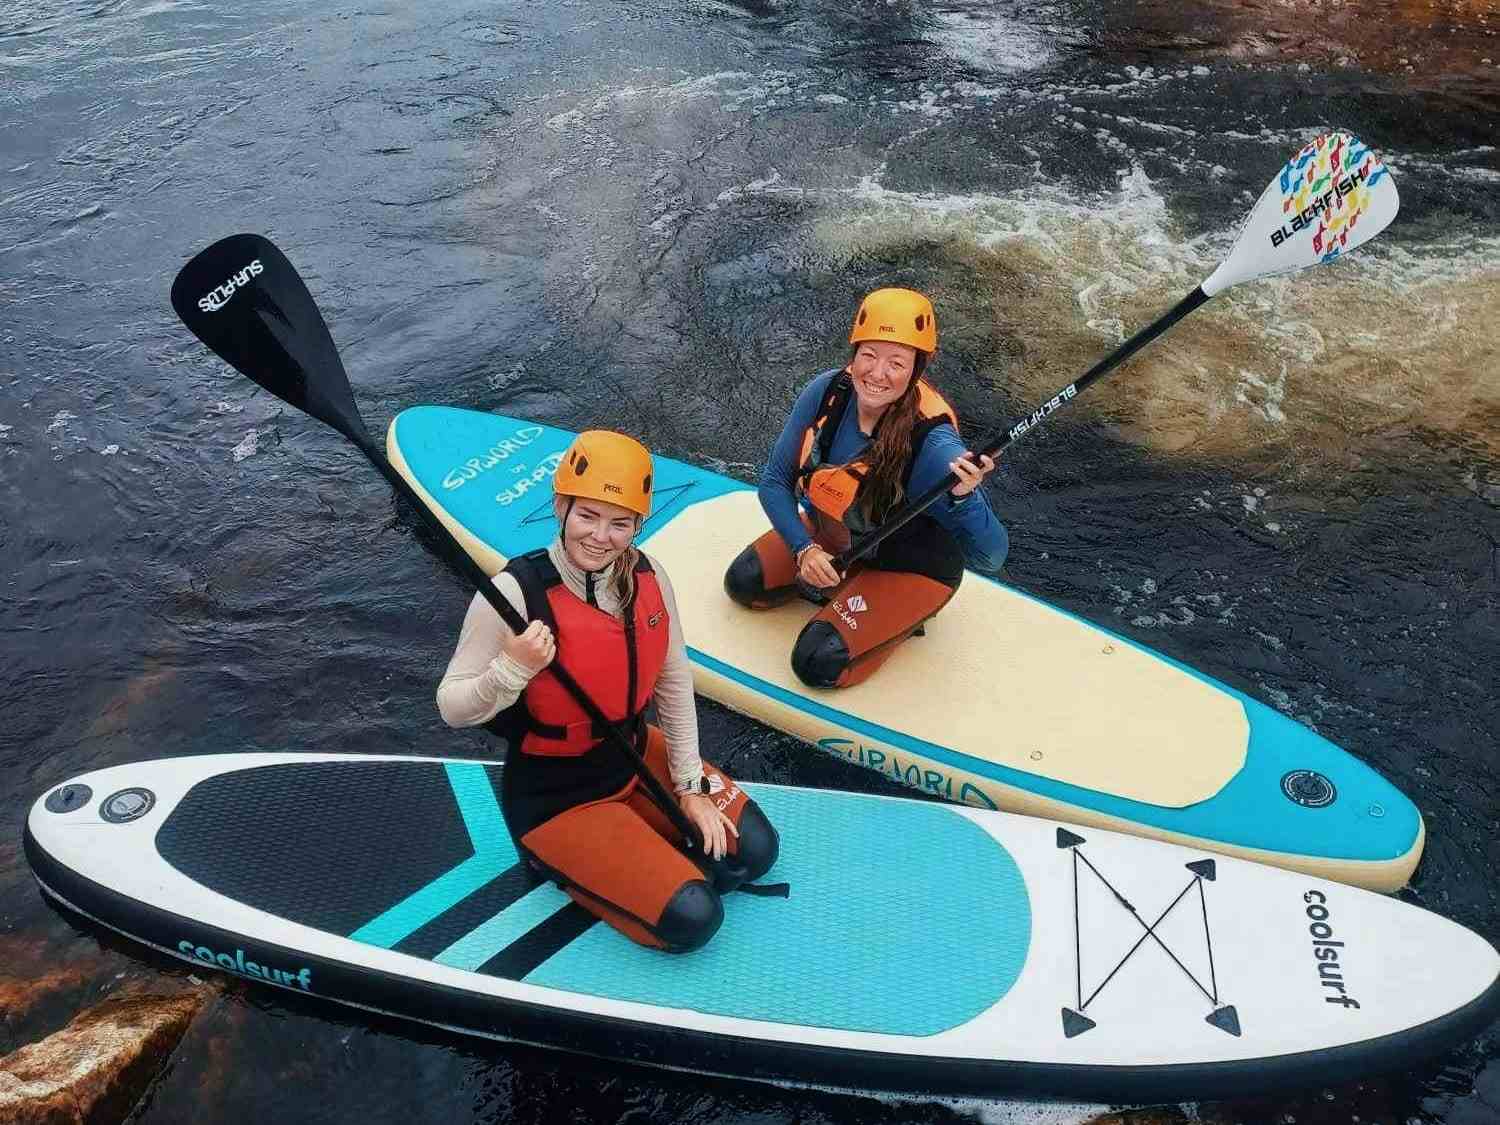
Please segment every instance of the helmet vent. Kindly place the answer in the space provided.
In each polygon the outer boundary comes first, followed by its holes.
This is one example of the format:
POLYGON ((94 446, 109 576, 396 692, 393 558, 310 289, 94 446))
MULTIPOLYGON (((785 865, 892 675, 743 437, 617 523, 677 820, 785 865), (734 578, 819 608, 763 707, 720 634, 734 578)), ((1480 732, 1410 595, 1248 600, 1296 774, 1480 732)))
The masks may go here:
POLYGON ((574 467, 575 475, 580 476, 584 475, 588 469, 588 460, 586 456, 579 456, 574 467))

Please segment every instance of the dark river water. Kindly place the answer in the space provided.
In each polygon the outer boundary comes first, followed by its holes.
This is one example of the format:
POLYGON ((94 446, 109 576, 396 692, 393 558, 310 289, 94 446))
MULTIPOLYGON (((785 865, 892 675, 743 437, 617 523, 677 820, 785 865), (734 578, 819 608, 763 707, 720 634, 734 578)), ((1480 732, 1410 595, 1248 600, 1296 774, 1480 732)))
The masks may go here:
MULTIPOLYGON (((1500 152, 1500 6, 1454 0, 1039 3, 747 0, 207 4, 166 0, 0 0, 0 825, 0 984, 39 995, 6 1014, 0 1053, 53 1031, 98 997, 188 971, 79 929, 42 903, 18 849, 23 810, 51 783, 76 772, 150 756, 270 749, 478 755, 488 744, 443 727, 432 700, 468 597, 345 443, 227 370, 179 326, 166 300, 173 274, 198 248, 241 229, 269 234, 298 265, 326 313, 372 430, 406 406, 434 402, 631 431, 661 452, 753 479, 794 394, 810 373, 840 361, 853 302, 876 284, 912 284, 934 295, 944 329, 938 376, 973 430, 990 429, 1053 391, 1208 275, 1280 162, 1328 126, 1351 130, 1387 158, 1403 197, 1397 224, 1341 265, 1230 291, 1010 453, 991 489, 1013 540, 1007 581, 1262 697, 1371 762, 1416 801, 1428 823, 1427 853, 1406 896, 1500 942, 1500 675, 1500 152)), ((1075 1122, 1105 1107, 898 1101, 689 1077, 446 1036, 231 985, 207 1005, 132 1121, 419 1120, 519 1122, 1075 1122)), ((1166 1107, 1160 1120, 1474 1122, 1500 1119, 1500 1027, 1407 1075, 1253 1102, 1166 1107)), ((740 777, 886 792, 881 779, 703 701, 706 750, 740 777)))

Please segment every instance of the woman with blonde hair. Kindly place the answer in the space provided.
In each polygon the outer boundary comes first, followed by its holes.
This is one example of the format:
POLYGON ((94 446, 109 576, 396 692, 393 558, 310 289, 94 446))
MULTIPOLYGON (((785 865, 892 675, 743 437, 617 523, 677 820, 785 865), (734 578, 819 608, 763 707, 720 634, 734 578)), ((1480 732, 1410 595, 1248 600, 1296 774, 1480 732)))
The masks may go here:
POLYGON ((511 559, 494 584, 529 624, 517 635, 481 595, 474 598, 437 696, 440 713, 451 727, 484 726, 508 742, 500 807, 519 851, 541 876, 556 881, 580 904, 638 943, 676 953, 698 948, 712 937, 724 917, 715 881, 684 849, 682 836, 648 792, 632 763, 548 669, 560 663, 614 725, 629 731, 645 763, 701 837, 706 858, 734 870, 736 884, 752 882, 775 862, 777 834, 754 801, 734 781, 700 757, 692 678, 673 588, 659 564, 632 546, 651 505, 653 469, 649 451, 626 435, 596 429, 577 436, 554 476, 554 509, 560 532, 548 548, 511 559), (646 722, 645 711, 654 700, 659 723, 646 722))

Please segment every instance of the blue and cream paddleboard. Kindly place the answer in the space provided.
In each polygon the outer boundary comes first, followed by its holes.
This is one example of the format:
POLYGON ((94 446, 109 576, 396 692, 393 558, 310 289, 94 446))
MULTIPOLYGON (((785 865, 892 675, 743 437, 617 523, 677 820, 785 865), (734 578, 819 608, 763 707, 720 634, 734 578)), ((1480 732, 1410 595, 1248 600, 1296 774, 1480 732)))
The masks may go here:
MULTIPOLYGON (((1379 890, 1395 890, 1407 881, 1421 854, 1425 829, 1416 807, 1378 773, 1322 737, 1243 693, 994 580, 970 573, 949 605, 867 683, 836 691, 807 688, 790 670, 790 647, 812 609, 801 602, 759 613, 741 608, 724 595, 721 579, 730 559, 769 526, 753 490, 739 481, 678 461, 657 457, 654 509, 641 534, 641 546, 662 564, 676 589, 698 690, 714 700, 922 791, 977 807, 1008 809, 1213 849, 1379 890)), ((494 574, 510 556, 546 545, 555 535, 550 479, 573 433, 525 420, 431 405, 403 411, 391 422, 387 456, 482 567, 494 574)))
POLYGON ((781 832, 782 854, 770 877, 790 882, 789 899, 728 895, 723 926, 706 948, 678 957, 640 948, 587 914, 553 885, 533 882, 509 839, 495 800, 501 766, 477 761, 253 752, 148 761, 84 773, 35 801, 26 823, 24 850, 44 891, 69 909, 187 963, 459 1031, 689 1070, 811 1084, 952 1094, 1040 1092, 1111 1101, 1220 1096, 1299 1084, 1322 1084, 1411 1063, 1467 1039, 1496 1015, 1500 958, 1483 938, 1418 907, 1343 884, 1148 839, 956 805, 774 786, 747 786, 781 832))

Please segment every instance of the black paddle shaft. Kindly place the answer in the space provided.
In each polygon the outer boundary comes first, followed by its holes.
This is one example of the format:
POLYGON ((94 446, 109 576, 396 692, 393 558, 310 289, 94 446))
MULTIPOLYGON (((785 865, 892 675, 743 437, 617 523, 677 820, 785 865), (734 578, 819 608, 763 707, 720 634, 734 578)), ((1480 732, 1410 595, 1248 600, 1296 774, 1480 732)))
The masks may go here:
MULTIPOLYGON (((1025 416, 1014 420, 979 446, 979 456, 995 456, 1022 437, 1034 431, 1055 412, 1072 402, 1086 388, 1106 375, 1210 299, 1200 285, 1154 322, 1140 331, 1047 401, 1025 416)), ((835 557, 832 564, 840 571, 876 550, 882 543, 929 507, 958 482, 957 475, 951 472, 926 491, 909 499, 890 513, 882 525, 835 557)))
MULTIPOLYGON (((198 254, 179 272, 171 291, 172 305, 187 327, 228 364, 280 399, 336 429, 354 444, 399 494, 408 499, 438 542, 441 557, 484 596, 514 633, 520 634, 528 625, 479 565, 461 548, 451 532, 374 445, 356 405, 346 372, 321 312, 295 268, 274 244, 260 235, 240 234, 220 240, 198 254)), ((703 837, 646 764, 631 735, 609 718, 555 656, 549 670, 613 745, 624 754, 655 803, 713 870, 716 884, 723 890, 739 883, 725 861, 709 860, 703 837)))

